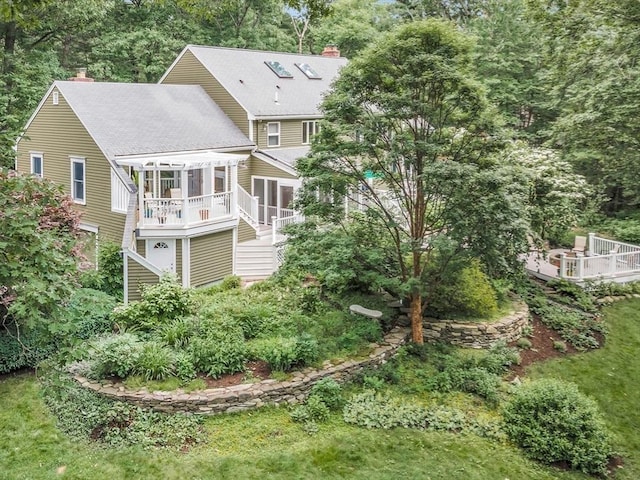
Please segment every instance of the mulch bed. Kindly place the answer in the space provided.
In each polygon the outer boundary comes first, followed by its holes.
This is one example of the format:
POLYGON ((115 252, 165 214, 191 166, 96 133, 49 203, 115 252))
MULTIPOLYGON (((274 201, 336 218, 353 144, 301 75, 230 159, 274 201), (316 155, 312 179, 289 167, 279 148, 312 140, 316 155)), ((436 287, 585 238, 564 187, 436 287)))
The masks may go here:
MULTIPOLYGON (((519 365, 514 365, 510 368, 507 379, 512 380, 517 377, 522 378, 525 374, 526 368, 531 364, 553 358, 565 356, 581 352, 567 342, 563 340, 559 333, 543 324, 539 317, 534 315, 531 324, 533 331, 532 337, 528 337, 532 344, 531 348, 527 349, 519 349, 521 361, 519 365), (553 347, 554 341, 560 341, 565 343, 567 348, 565 352, 559 351, 553 347)), ((596 332, 595 336, 600 346, 604 345, 604 336, 596 332)), ((512 342, 509 346, 516 347, 516 342, 512 342)))
POLYGON ((246 364, 246 371, 233 374, 228 374, 216 379, 210 377, 203 374, 198 376, 205 381, 208 389, 234 386, 244 383, 248 375, 247 372, 251 372, 252 379, 261 380, 268 379, 271 373, 271 369, 267 363, 263 361, 251 361, 246 364))

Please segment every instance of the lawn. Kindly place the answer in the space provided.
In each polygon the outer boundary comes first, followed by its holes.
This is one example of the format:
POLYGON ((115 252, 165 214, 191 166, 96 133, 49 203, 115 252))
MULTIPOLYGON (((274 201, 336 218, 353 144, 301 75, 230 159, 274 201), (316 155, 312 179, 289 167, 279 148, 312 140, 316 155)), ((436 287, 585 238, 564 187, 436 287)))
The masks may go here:
MULTIPOLYGON (((429 479, 585 479, 590 477, 544 467, 526 460, 517 449, 472 435, 466 435, 403 430, 371 430, 345 424, 336 414, 313 435, 305 434, 300 425, 292 422, 286 409, 269 408, 249 413, 207 418, 204 425, 206 442, 185 452, 170 450, 145 450, 138 447, 108 448, 86 441, 71 441, 59 432, 41 400, 38 383, 33 374, 24 374, 0 379, 0 479, 145 479, 149 478, 230 479, 272 478, 277 479, 329 479, 333 478, 366 479, 412 478, 429 479)), ((616 438, 616 447, 625 457, 625 466, 618 472, 617 479, 640 479, 640 414, 636 405, 639 397, 640 367, 636 358, 640 348, 640 301, 634 300, 607 307, 605 314, 610 331, 606 346, 600 350, 564 358, 530 368, 528 377, 554 376, 577 382, 582 390, 597 399, 616 438)))
POLYGON ((527 378, 554 377, 576 383, 583 392, 596 399, 605 416, 609 428, 616 437, 615 447, 625 458, 625 465, 617 474, 616 479, 640 479, 640 362, 637 358, 640 354, 640 300, 636 299, 614 304, 604 308, 604 318, 609 330, 604 348, 582 354, 549 361, 543 364, 533 365, 528 371, 527 378))

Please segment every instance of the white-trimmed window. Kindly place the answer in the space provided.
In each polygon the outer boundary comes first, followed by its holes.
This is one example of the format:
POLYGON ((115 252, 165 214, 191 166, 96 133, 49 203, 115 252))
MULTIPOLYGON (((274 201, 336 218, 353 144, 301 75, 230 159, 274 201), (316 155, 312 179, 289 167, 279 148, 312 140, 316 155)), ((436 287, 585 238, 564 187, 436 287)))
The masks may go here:
POLYGON ((85 159, 80 157, 70 157, 71 165, 71 193, 72 197, 76 203, 86 204, 86 178, 85 159))
POLYGON ((302 144, 307 144, 311 143, 311 137, 319 132, 320 126, 318 121, 302 121, 302 144))
POLYGON ((38 152, 30 153, 31 174, 41 178, 43 177, 43 154, 38 152))
POLYGON ((268 122, 267 125, 267 145, 270 147, 280 146, 280 122, 268 122))

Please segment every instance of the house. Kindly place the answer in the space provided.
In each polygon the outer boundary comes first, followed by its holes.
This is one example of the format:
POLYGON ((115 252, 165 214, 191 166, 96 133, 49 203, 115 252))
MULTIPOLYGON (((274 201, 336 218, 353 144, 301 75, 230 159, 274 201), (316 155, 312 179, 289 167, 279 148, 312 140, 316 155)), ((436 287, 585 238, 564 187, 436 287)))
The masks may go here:
POLYGON ((346 60, 335 56, 335 50, 327 50, 328 57, 197 46, 187 46, 157 84, 93 83, 81 73, 69 81, 55 81, 34 112, 17 143, 16 169, 51 179, 65 188, 83 215, 82 229, 95 241, 112 240, 122 245, 124 260, 125 300, 138 298, 141 284, 155 283, 164 272, 175 273, 184 286, 207 285, 233 273, 254 278, 271 274, 276 266, 276 235, 282 226, 301 219, 290 207, 300 182, 294 167, 296 160, 307 153, 311 137, 318 131, 319 103, 346 60))

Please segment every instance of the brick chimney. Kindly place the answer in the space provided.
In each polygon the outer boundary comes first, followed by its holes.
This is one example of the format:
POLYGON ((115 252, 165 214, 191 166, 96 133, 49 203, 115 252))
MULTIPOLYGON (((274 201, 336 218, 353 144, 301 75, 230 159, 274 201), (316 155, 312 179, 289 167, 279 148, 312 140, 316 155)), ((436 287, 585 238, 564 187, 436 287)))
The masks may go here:
POLYGON ((69 78, 70 81, 85 82, 93 82, 94 78, 86 77, 86 68, 78 68, 77 71, 76 76, 74 77, 69 78))
POLYGON ((335 44, 327 44, 321 54, 321 56, 326 57, 331 57, 336 58, 340 57, 340 51, 335 44))

